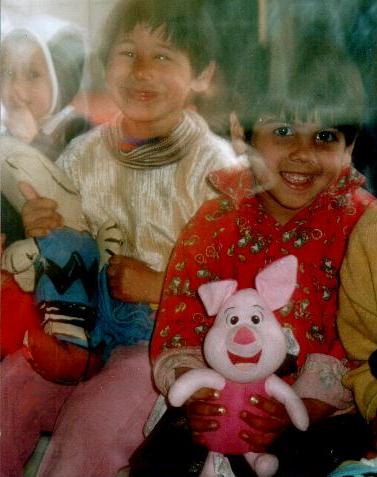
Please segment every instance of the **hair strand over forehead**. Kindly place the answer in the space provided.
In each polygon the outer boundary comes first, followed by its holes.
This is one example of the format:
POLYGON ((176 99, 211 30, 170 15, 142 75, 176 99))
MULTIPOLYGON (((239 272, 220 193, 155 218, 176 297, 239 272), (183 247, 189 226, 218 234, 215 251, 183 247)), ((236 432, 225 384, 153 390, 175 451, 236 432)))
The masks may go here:
MULTIPOLYGON (((283 76, 272 87, 269 75, 269 62, 265 61, 263 70, 258 72, 255 60, 255 51, 251 51, 241 66, 237 79, 234 95, 235 108, 245 128, 251 130, 257 119, 268 117, 283 121, 318 122, 328 127, 335 127, 344 132, 347 143, 352 143, 362 121, 364 104, 364 91, 361 76, 357 67, 345 53, 330 45, 319 50, 301 45, 283 76)), ((268 57, 270 51, 266 51, 264 56, 268 57)))
POLYGON ((131 33, 137 24, 144 24, 153 31, 163 27, 167 39, 178 49, 187 53, 195 71, 199 73, 215 58, 215 29, 204 0, 120 0, 111 11, 104 28, 103 38, 99 50, 99 55, 103 63, 107 63, 110 51, 120 33, 131 33))

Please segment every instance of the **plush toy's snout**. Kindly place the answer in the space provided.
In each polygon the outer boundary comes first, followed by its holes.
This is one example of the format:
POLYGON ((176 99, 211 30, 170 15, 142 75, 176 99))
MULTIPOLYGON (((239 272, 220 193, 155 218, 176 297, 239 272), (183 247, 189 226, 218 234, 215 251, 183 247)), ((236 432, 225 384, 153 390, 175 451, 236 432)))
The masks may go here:
POLYGON ((256 339, 255 335, 254 334, 248 327, 244 326, 242 326, 242 327, 238 329, 234 337, 233 338, 233 342, 237 344, 243 345, 247 345, 253 343, 256 339))

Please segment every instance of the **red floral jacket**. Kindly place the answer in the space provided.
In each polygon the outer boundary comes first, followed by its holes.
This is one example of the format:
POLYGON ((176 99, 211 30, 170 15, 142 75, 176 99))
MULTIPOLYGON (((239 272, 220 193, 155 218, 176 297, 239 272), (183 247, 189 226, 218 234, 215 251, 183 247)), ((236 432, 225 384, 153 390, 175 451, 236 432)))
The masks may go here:
MULTIPOLYGON (((286 379, 291 382, 297 381, 297 391, 303 397, 315 397, 341 408, 349 405, 349 396, 340 383, 341 377, 345 370, 343 362, 345 354, 337 335, 336 325, 337 298, 339 283, 339 271, 345 252, 349 235, 366 208, 375 198, 359 186, 364 182, 362 176, 352 168, 348 168, 334 186, 319 195, 311 205, 300 212, 286 224, 282 225, 265 212, 258 196, 239 200, 240 193, 219 197, 204 204, 182 233, 174 251, 168 268, 163 295, 151 344, 151 353, 156 384, 165 394, 174 380, 174 369, 178 367, 197 367, 204 366, 201 350, 202 342, 214 318, 207 315, 197 293, 198 286, 209 281, 232 278, 237 280, 240 288, 254 287, 254 279, 257 273, 271 262, 287 254, 294 254, 299 262, 297 287, 288 305, 277 311, 276 315, 286 332, 289 354, 294 357, 296 368, 286 379)), ((224 183, 229 194, 229 180, 224 180, 223 171, 214 179, 218 188, 224 183)))

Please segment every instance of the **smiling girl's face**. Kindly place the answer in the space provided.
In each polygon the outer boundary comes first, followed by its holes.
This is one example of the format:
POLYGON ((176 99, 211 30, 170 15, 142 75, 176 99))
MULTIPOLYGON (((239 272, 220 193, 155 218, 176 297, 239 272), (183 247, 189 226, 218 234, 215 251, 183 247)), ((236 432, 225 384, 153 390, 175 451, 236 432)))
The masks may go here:
POLYGON ((267 120, 262 120, 253 128, 253 146, 262 154, 267 166, 275 176, 275 181, 273 186, 270 190, 263 192, 260 196, 266 210, 270 214, 281 223, 286 223, 301 210, 312 203, 316 196, 335 183, 345 166, 350 165, 353 144, 347 146, 344 134, 337 129, 325 127, 318 123, 283 122, 279 119, 272 118, 267 120))

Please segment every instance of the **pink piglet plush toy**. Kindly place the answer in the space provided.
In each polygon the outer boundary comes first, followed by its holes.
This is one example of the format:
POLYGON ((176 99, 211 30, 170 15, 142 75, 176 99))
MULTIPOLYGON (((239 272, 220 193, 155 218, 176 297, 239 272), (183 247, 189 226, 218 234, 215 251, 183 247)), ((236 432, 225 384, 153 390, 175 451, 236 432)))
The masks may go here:
POLYGON ((232 454, 243 454, 249 464, 259 477, 269 477, 275 474, 278 468, 278 460, 276 456, 265 453, 255 453, 250 451, 247 444, 239 437, 239 433, 246 426, 239 416, 246 407, 248 399, 253 393, 272 397, 284 404, 292 422, 299 430, 306 430, 309 423, 308 413, 302 401, 288 384, 274 374, 283 362, 287 352, 285 335, 273 312, 287 304, 296 286, 297 260, 295 256, 289 255, 270 264, 257 275, 255 281, 255 288, 237 290, 237 280, 225 280, 204 284, 199 287, 198 292, 209 316, 217 316, 204 341, 204 356, 210 368, 189 370, 172 385, 167 398, 173 406, 180 406, 198 390, 203 387, 213 388, 221 391, 221 400, 228 412, 219 418, 220 425, 218 430, 206 433, 208 447, 210 451, 200 477, 215 477, 214 459, 215 453, 232 454))

